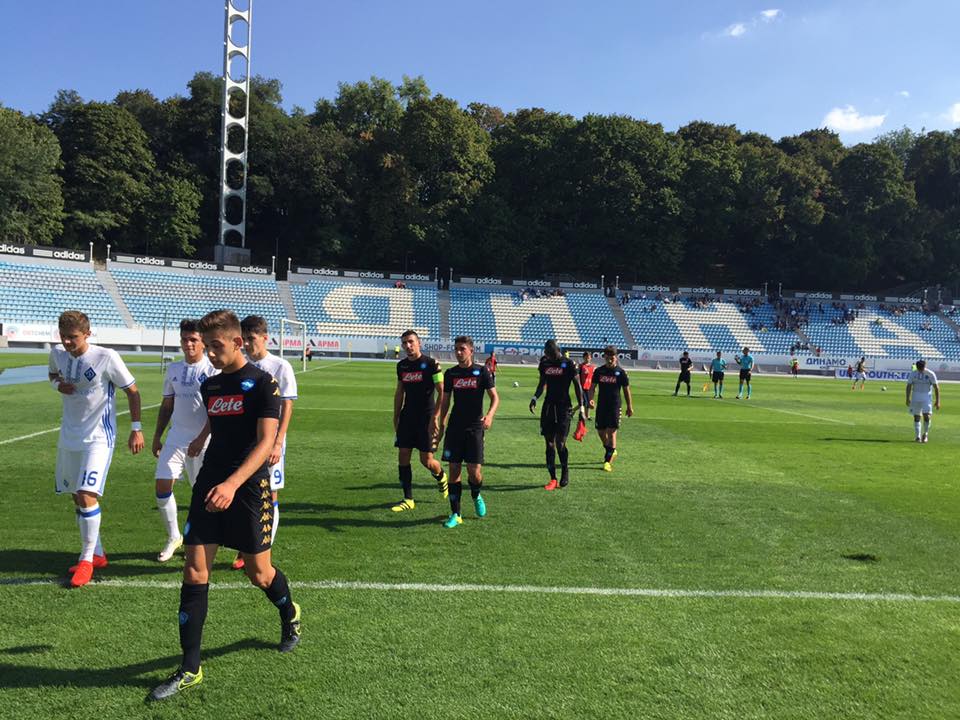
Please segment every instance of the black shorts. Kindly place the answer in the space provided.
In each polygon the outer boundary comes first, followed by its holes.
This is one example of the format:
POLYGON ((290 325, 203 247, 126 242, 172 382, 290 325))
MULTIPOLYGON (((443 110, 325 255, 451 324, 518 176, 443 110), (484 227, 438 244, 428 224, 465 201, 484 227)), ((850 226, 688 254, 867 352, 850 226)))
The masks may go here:
POLYGON ((482 426, 472 427, 448 427, 444 441, 443 460, 455 464, 465 463, 470 464, 482 464, 484 460, 484 430, 482 426))
POLYGON ((752 371, 748 369, 741 369, 739 372, 739 377, 740 381, 750 382, 752 377, 752 371))
POLYGON ((601 407, 597 410, 595 418, 595 427, 599 430, 618 430, 620 425, 621 409, 619 404, 612 407, 601 407))
POLYGON ((541 412, 540 427, 541 425, 541 435, 549 438, 558 436, 564 438, 569 434, 572 412, 571 406, 551 403, 544 403, 541 412))
POLYGON ((594 394, 594 389, 592 386, 591 388, 583 390, 584 402, 585 406, 589 406, 589 403, 593 400, 594 394))
POLYGON ((688 369, 687 371, 680 371, 678 379, 678 383, 685 383, 690 384, 691 380, 691 373, 688 369))
POLYGON ((433 453, 436 449, 432 432, 432 415, 421 415, 417 417, 405 417, 401 412, 396 433, 395 447, 400 448, 416 449, 422 452, 433 453))
POLYGON ((724 378, 724 372, 714 371, 712 374, 712 382, 716 383, 723 382, 724 378))
POLYGON ((233 501, 227 510, 220 512, 208 512, 205 508, 205 498, 212 488, 225 480, 227 476, 205 473, 202 468, 193 490, 184 535, 185 545, 201 545, 212 544, 221 545, 249 554, 256 554, 271 548, 273 513, 269 476, 265 474, 248 479, 235 493, 233 501))

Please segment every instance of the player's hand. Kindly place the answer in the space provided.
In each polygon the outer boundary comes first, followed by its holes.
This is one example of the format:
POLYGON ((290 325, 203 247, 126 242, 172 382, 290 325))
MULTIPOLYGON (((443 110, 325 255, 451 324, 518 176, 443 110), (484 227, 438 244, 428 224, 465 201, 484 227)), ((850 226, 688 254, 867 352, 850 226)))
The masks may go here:
POLYGON ((272 466, 278 463, 282 455, 282 443, 279 442, 274 445, 268 458, 268 464, 272 466))
POLYGON ((529 410, 531 414, 534 414, 537 403, 537 398, 533 397, 530 402, 529 405, 529 410))
POLYGON ((626 411, 626 414, 628 418, 633 416, 633 409, 632 407, 628 407, 626 411))
POLYGON ((131 431, 128 442, 128 446, 132 454, 136 455, 143 450, 145 443, 143 435, 141 431, 131 431))
POLYGON ((152 453, 155 457, 159 457, 160 452, 162 449, 162 442, 159 436, 154 436, 152 442, 152 453))
POLYGON ((589 406, 592 410, 593 409, 596 407, 595 400, 591 399, 589 402, 589 406))
POLYGON ((74 384, 67 382, 61 382, 57 388, 60 393, 67 395, 71 395, 75 392, 76 388, 74 384))
POLYGON ((485 431, 490 429, 492 426, 493 418, 489 416, 484 416, 482 419, 482 426, 485 431))
POLYGON ((209 491, 205 499, 205 507, 208 512, 221 512, 229 508, 233 501, 236 489, 230 484, 225 482, 217 485, 209 491))
POLYGON ((934 406, 936 410, 940 410, 941 406, 939 399, 938 401, 936 401, 934 406))
POLYGON ((201 453, 206 443, 206 437, 199 437, 201 438, 196 438, 188 445, 187 454, 190 457, 198 457, 201 453))

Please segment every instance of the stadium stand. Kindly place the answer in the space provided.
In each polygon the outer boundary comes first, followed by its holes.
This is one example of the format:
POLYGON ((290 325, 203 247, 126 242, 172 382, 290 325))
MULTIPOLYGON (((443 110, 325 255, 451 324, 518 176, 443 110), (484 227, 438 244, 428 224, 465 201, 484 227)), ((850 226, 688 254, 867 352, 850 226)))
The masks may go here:
POLYGON ((638 345, 641 349, 664 350, 680 349, 697 350, 721 350, 727 352, 738 352, 746 345, 754 351, 778 354, 789 354, 791 347, 801 342, 799 336, 792 331, 776 329, 775 309, 766 302, 742 309, 735 303, 720 301, 703 302, 703 307, 698 307, 696 299, 684 298, 678 301, 668 302, 649 300, 632 300, 623 306, 624 315, 638 345))
POLYGON ((519 294, 473 289, 453 288, 451 292, 451 334, 456 335, 465 334, 481 341, 539 345, 549 338, 555 338, 562 344, 600 347, 609 343, 623 346, 625 342, 622 332, 603 294, 574 293, 524 298, 519 294))
POLYGON ((199 317, 212 310, 225 307, 233 310, 241 317, 251 314, 263 315, 273 329, 285 315, 275 279, 256 279, 232 274, 204 275, 127 268, 111 266, 110 272, 135 322, 149 328, 163 327, 165 318, 168 327, 174 327, 182 317, 199 317))
POLYGON ((72 308, 84 309, 94 325, 108 327, 125 327, 124 322, 116 305, 98 280, 92 267, 85 265, 66 267, 36 263, 25 264, 0 261, 0 318, 9 322, 14 321, 24 323, 56 323, 61 310, 72 308))
POLYGON ((325 335, 342 335, 362 337, 397 337, 407 329, 414 329, 423 337, 438 338, 440 331, 440 320, 436 288, 431 285, 399 288, 387 284, 312 280, 306 283, 290 282, 290 288, 298 320, 306 323, 309 332, 325 335))

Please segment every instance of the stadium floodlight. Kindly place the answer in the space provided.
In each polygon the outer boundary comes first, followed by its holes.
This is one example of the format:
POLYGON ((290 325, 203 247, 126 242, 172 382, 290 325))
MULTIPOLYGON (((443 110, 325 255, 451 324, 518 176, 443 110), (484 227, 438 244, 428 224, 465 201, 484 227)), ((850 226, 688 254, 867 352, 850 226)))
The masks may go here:
POLYGON ((306 323, 285 318, 280 319, 279 355, 282 359, 287 351, 296 358, 299 354, 301 371, 306 371, 307 328, 306 323))

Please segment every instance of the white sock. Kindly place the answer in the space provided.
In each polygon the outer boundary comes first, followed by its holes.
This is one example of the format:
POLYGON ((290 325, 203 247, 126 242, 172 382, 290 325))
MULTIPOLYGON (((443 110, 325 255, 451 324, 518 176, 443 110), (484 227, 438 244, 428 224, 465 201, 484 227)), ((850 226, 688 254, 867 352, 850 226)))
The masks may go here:
POLYGON ((914 423, 916 436, 918 439, 921 435, 921 423, 920 421, 915 421, 914 423))
POLYGON ((168 538, 172 540, 180 537, 180 533, 178 525, 176 500, 172 492, 162 497, 159 493, 156 499, 158 509, 167 532, 168 538))
POLYGON ((95 504, 91 507, 79 508, 78 523, 80 528, 81 544, 80 561, 92 561, 99 535, 101 520, 101 512, 98 504, 95 504))
POLYGON ((923 434, 926 435, 929 433, 929 430, 932 423, 932 417, 930 418, 924 418, 923 425, 924 425, 923 434))
POLYGON ((96 555, 102 556, 105 554, 102 546, 101 539, 101 535, 98 531, 94 553, 96 555))
POLYGON ((279 508, 278 501, 273 502, 273 517, 271 539, 271 546, 275 540, 276 535, 279 522, 279 508))

